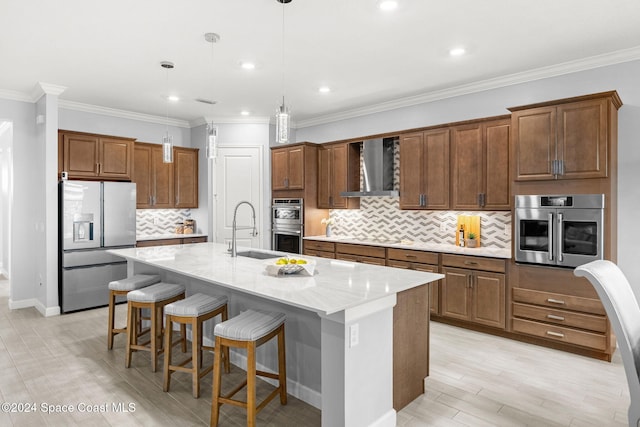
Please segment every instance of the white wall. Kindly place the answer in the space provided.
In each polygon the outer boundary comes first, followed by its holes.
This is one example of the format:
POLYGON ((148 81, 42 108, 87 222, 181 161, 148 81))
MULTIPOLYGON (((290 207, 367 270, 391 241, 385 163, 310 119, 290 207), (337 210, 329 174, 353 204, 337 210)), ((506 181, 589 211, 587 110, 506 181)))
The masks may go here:
POLYGON ((618 140, 619 144, 618 191, 618 263, 631 282, 640 287, 640 269, 635 268, 638 252, 634 243, 637 222, 635 218, 640 210, 640 168, 640 145, 638 141, 640 134, 640 85, 637 80, 640 75, 640 60, 539 80, 428 103, 326 124, 297 129, 297 140, 319 143, 464 120, 506 114, 509 107, 612 90, 617 90, 624 104, 619 111, 618 140))
POLYGON ((42 167, 34 161, 34 156, 39 148, 36 139, 36 129, 35 118, 36 106, 32 103, 0 99, 0 117, 13 122, 13 169, 14 175, 13 224, 12 240, 10 245, 12 249, 11 260, 11 285, 10 306, 13 301, 34 300, 36 295, 36 271, 34 267, 34 248, 41 247, 45 245, 41 235, 36 233, 36 211, 39 203, 33 193, 40 185, 34 170, 42 167))
POLYGON ((11 215, 11 208, 13 201, 13 122, 0 120, 0 273, 10 278, 10 259, 11 215))

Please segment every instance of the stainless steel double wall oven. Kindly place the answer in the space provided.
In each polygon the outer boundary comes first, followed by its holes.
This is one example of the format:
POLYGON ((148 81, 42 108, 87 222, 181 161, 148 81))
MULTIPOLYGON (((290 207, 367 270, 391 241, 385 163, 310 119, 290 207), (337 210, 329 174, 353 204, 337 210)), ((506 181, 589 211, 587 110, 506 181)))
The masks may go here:
POLYGON ((272 250, 301 254, 302 252, 303 240, 304 220, 303 199, 299 198, 274 198, 272 202, 272 250))
POLYGON ((581 194, 577 195, 537 195, 515 196, 515 262, 551 265, 572 268, 596 260, 603 259, 604 244, 603 240, 604 212, 604 194, 581 194))

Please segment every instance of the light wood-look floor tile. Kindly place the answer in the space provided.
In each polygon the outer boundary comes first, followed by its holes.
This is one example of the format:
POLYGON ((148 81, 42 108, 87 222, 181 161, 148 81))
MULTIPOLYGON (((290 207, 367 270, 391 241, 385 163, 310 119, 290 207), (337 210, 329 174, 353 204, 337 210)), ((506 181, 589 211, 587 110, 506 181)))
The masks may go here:
MULTIPOLYGON (((151 373, 149 353, 134 354, 131 369, 124 368, 124 335, 116 336, 113 351, 106 350, 106 308, 92 310, 45 319, 34 309, 8 310, 8 281, 0 281, 0 398, 4 402, 36 402, 38 411, 30 414, 11 414, 0 412, 0 426, 203 426, 208 425, 211 399, 211 379, 209 375, 202 382, 202 395, 198 400, 191 397, 191 378, 187 375, 173 374, 170 393, 162 392, 162 372, 151 373), (43 404, 108 405, 109 412, 84 412, 44 414, 39 406, 43 404), (114 412, 112 405, 135 403, 135 412, 114 412)), ((491 426, 600 427, 625 426, 629 397, 623 369, 618 355, 609 363, 432 322, 430 375, 425 382, 426 392, 397 414, 397 425, 401 427, 452 426, 487 427, 491 426)), ((290 396, 288 405, 282 407, 275 399, 258 416, 258 426, 320 426, 320 411, 290 396)), ((245 426, 245 411, 228 405, 222 408, 221 426, 245 426)), ((225 376, 225 387, 230 388, 245 372, 232 366, 232 373, 225 376)), ((118 306, 117 322, 124 324, 124 306, 118 306)), ((270 386, 262 382, 258 396, 269 394, 270 386)), ((213 359, 208 352, 205 363, 213 359)), ((177 358, 182 354, 175 348, 177 358)))

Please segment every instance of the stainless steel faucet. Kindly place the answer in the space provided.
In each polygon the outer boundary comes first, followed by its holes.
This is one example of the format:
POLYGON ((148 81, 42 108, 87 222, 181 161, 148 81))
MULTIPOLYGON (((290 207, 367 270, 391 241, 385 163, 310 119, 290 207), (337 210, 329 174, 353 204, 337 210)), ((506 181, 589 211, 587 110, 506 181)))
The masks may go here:
POLYGON ((246 201, 241 201, 235 206, 234 211, 232 227, 232 239, 230 251, 232 257, 237 257, 236 236, 236 231, 239 229, 251 229, 253 230, 251 234, 254 237, 258 235, 256 227, 256 221, 255 208, 250 202, 246 201), (236 220, 238 208, 243 204, 246 204, 250 206, 252 210, 253 226, 251 227, 247 226, 237 227, 236 220))

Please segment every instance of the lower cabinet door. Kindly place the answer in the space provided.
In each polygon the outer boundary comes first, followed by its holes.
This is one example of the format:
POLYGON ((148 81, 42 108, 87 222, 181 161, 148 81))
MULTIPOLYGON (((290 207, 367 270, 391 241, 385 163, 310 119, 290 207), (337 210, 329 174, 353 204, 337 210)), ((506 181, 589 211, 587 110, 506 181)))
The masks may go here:
POLYGON ((504 328, 506 324, 505 311, 505 275, 500 273, 478 272, 474 272, 471 289, 472 289, 472 321, 489 326, 504 328))
POLYGON ((444 316, 464 320, 469 320, 470 316, 469 290, 471 277, 469 271, 455 268, 443 267, 443 273, 446 277, 442 280, 441 287, 441 315, 444 316))

